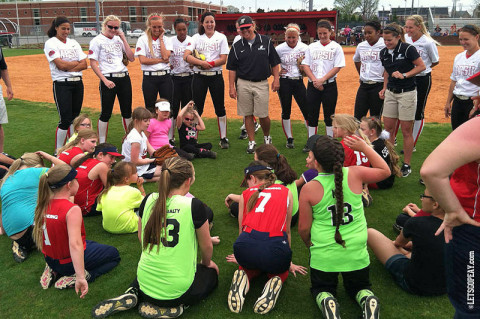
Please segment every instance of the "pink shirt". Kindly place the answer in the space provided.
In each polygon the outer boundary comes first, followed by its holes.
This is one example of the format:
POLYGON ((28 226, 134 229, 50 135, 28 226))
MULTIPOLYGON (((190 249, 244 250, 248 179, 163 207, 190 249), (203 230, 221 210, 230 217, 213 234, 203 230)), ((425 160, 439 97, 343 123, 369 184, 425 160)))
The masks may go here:
POLYGON ((151 119, 149 126, 147 130, 150 134, 148 139, 153 148, 157 149, 167 144, 169 144, 169 140, 168 133, 172 123, 171 119, 167 119, 163 121, 159 121, 155 119, 151 119))

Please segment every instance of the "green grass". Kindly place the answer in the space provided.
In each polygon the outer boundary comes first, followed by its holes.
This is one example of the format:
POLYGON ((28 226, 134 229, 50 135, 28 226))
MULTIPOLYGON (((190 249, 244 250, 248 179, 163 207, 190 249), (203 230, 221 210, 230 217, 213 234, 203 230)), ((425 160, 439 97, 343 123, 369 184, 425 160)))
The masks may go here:
POLYGON ((44 53, 43 49, 31 49, 13 48, 9 48, 3 47, 2 50, 5 57, 20 56, 24 55, 28 55, 43 54, 44 53))
MULTIPOLYGON (((88 239, 115 246, 119 249, 122 260, 118 266, 109 273, 99 278, 89 286, 89 294, 81 301, 72 290, 60 291, 53 288, 42 290, 38 282, 45 264, 42 254, 36 251, 22 264, 14 263, 11 253, 11 240, 5 236, 0 237, 0 310, 2 318, 88 318, 93 306, 99 301, 121 294, 135 276, 140 253, 140 248, 136 234, 124 235, 112 235, 102 229, 100 216, 84 219, 88 239)), ((207 300, 187 309, 182 318, 230 318, 234 316, 228 309, 226 298, 235 266, 226 262, 224 257, 231 253, 237 232, 236 221, 230 217, 224 204, 224 199, 227 193, 241 193, 242 170, 254 157, 245 153, 246 141, 238 141, 240 121, 229 121, 229 134, 231 149, 219 150, 216 120, 206 119, 207 130, 200 134, 199 142, 211 141, 219 155, 217 159, 195 159, 194 163, 196 171, 196 181, 191 189, 192 193, 210 206, 215 214, 215 224, 211 235, 220 235, 221 244, 215 247, 213 259, 220 268, 219 286, 207 300)), ((393 239, 394 234, 391 226, 396 216, 409 201, 419 203, 419 196, 424 188, 418 183, 420 166, 424 159, 450 132, 449 125, 427 124, 413 156, 412 168, 414 172, 407 178, 397 178, 393 190, 373 191, 374 204, 365 210, 369 226, 378 229, 393 239)), ((10 123, 4 126, 6 135, 5 150, 15 156, 20 156, 23 152, 41 150, 53 152, 54 134, 58 116, 54 105, 13 100, 7 104, 10 123)), ((453 316, 453 310, 446 296, 438 297, 421 297, 409 295, 396 286, 382 265, 371 255, 371 278, 374 292, 380 298, 382 318, 448 318, 453 316)), ((309 276, 289 277, 283 288, 275 309, 265 317, 271 318, 320 318, 321 314, 309 292, 309 276)), ((305 170, 305 154, 301 152, 306 138, 306 129, 300 121, 293 122, 293 131, 296 138, 296 149, 285 149, 285 138, 279 121, 273 121, 272 126, 273 143, 288 159, 294 169, 300 174, 305 170)), ((360 309, 346 294, 340 282, 338 293, 342 318, 356 318, 360 316, 360 309)), ((293 262, 307 266, 310 258, 295 226, 292 230, 293 262)), ((264 278, 259 278, 253 285, 247 297, 242 318, 259 318, 253 312, 253 304, 263 288, 264 278)), ((110 123, 108 141, 120 147, 123 134, 119 115, 114 115, 110 123)), ((139 317, 136 312, 131 311, 114 316, 118 318, 139 317)), ((99 113, 90 110, 85 110, 95 123, 99 113)), ((149 184, 145 187, 147 192, 155 191, 155 184, 149 184)), ((257 144, 262 142, 262 135, 257 133, 257 144)), ((402 146, 400 137, 398 151, 402 146)))

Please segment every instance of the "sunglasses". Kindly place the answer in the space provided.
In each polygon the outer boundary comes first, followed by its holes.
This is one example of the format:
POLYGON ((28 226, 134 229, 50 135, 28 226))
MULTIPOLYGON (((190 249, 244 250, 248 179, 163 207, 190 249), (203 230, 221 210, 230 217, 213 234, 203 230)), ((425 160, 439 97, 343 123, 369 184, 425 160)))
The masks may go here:
POLYGON ((116 26, 107 25, 107 26, 109 29, 118 30, 119 28, 120 27, 116 26))
POLYGON ((250 25, 249 27, 240 27, 240 30, 243 31, 250 29, 250 25))
POLYGON ((428 198, 433 200, 435 199, 431 196, 428 196, 424 194, 421 194, 420 197, 420 199, 428 198))
POLYGON ((195 119, 193 118, 189 118, 185 117, 184 120, 188 121, 192 121, 195 119))

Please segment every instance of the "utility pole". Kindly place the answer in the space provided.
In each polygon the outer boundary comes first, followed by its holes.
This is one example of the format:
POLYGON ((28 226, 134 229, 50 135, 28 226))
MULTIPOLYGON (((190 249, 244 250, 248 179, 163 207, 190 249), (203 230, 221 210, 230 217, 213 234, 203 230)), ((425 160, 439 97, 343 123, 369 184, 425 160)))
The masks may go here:
POLYGON ((313 11, 313 0, 309 0, 309 11, 313 11))
POLYGON ((95 5, 96 21, 96 26, 97 34, 100 34, 100 30, 101 30, 100 26, 99 13, 100 9, 99 11, 99 4, 98 0, 95 0, 95 5))

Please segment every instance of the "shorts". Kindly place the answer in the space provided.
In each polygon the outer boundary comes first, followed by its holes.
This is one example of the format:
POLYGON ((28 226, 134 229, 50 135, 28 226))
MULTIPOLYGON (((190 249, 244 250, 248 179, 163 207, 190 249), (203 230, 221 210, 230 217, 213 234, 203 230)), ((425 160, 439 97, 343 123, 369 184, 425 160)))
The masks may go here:
POLYGON ((410 288, 406 282, 404 274, 406 269, 410 263, 410 259, 402 254, 396 254, 391 257, 386 261, 385 266, 387 270, 392 276, 397 284, 404 290, 409 293, 414 294, 410 288))
POLYGON ((417 89, 402 93, 394 93, 387 89, 385 92, 385 96, 383 110, 382 115, 385 117, 398 119, 401 121, 413 121, 415 117, 417 101, 417 89))
POLYGON ((5 102, 3 96, 3 92, 1 84, 0 87, 0 125, 8 123, 8 119, 6 107, 5 102))
POLYGON ((150 163, 145 173, 144 172, 140 177, 144 178, 146 180, 152 179, 154 176, 155 171, 156 167, 156 166, 155 162, 151 162, 153 163, 150 163))
POLYGON ((268 107, 269 105, 269 87, 268 80, 257 82, 253 82, 237 78, 237 114, 241 116, 249 116, 253 115, 259 118, 264 118, 268 117, 269 113, 268 107))

